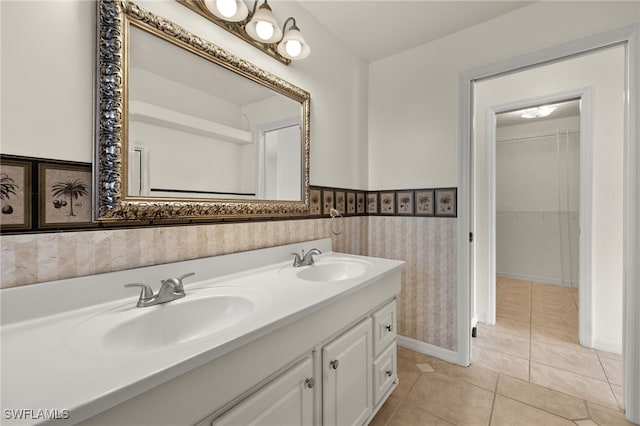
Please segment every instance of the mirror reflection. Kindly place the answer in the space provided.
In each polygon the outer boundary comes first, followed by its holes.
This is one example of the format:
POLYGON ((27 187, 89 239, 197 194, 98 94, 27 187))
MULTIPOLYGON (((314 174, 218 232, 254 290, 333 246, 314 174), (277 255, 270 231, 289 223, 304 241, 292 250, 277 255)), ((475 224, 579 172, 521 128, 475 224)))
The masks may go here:
POLYGON ((302 108, 299 102, 223 67, 134 25, 130 25, 128 59, 128 135, 127 194, 131 197, 286 200, 297 201, 303 199, 303 144, 301 130, 302 108))

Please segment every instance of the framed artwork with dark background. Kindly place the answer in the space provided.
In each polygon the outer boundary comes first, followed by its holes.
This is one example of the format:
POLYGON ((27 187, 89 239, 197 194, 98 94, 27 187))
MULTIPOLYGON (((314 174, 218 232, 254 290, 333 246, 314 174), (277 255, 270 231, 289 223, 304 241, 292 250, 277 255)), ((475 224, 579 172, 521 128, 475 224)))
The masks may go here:
POLYGON ((92 221, 92 180, 91 165, 75 164, 40 163, 39 168, 39 206, 38 225, 42 228, 46 228, 63 226, 68 227, 91 225, 92 221))
POLYGON ((0 160, 0 226, 2 230, 28 230, 32 228, 32 197, 33 193, 32 180, 32 162, 25 160, 14 159, 3 156, 0 160))

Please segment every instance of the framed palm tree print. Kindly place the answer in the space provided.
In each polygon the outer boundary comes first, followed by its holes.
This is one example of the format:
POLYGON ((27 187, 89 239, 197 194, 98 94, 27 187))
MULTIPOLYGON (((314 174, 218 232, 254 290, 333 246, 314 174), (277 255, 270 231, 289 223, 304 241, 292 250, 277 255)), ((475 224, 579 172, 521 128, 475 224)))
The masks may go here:
POLYGON ((85 226, 90 225, 92 221, 91 212, 91 183, 92 179, 91 168, 90 164, 52 163, 40 163, 39 168, 39 198, 40 202, 39 215, 39 226, 43 228, 85 226))
POLYGON ((434 205, 434 189, 426 189, 422 190, 415 190, 415 198, 416 216, 434 216, 435 212, 434 205))
POLYGON ((446 188, 442 189, 435 189, 435 216, 448 217, 457 217, 457 188, 446 188))
POLYGON ((2 231, 23 230, 29 230, 32 226, 32 211, 31 207, 32 199, 32 186, 31 184, 32 166, 30 161, 24 161, 3 157, 0 161, 0 226, 2 231))

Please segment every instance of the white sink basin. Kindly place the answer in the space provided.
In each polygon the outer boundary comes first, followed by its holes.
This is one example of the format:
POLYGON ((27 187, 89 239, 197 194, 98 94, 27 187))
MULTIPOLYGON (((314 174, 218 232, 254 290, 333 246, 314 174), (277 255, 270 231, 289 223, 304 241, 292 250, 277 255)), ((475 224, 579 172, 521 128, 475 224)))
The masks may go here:
POLYGON ((314 265, 302 268, 296 274, 297 278, 310 281, 323 281, 332 282, 355 278, 364 274, 373 265, 369 262, 346 258, 329 258, 331 259, 317 261, 314 265))
POLYGON ((73 346, 92 340, 104 349, 123 351, 156 350, 184 343, 223 331, 249 318, 264 300, 260 293, 241 288, 227 287, 213 287, 193 290, 186 290, 187 294, 184 298, 158 305, 138 309, 134 302, 96 315, 76 327, 70 341, 73 346))

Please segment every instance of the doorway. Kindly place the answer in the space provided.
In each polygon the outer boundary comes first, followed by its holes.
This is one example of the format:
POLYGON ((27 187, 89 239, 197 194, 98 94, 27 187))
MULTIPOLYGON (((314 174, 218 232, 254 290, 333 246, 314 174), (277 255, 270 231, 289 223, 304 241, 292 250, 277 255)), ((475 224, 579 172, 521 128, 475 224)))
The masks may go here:
POLYGON ((302 172, 302 168, 291 165, 299 165, 302 157, 301 136, 301 127, 298 119, 291 119, 265 124, 257 127, 258 146, 257 155, 258 172, 256 185, 258 189, 259 198, 273 200, 300 200, 302 189, 300 185, 302 172))
POLYGON ((525 100, 503 112, 501 108, 492 108, 487 141, 488 150, 494 158, 495 182, 490 198, 495 198, 494 217, 495 253, 494 257, 496 276, 487 283, 491 288, 493 317, 478 325, 477 338, 473 340, 473 363, 538 386, 541 392, 559 392, 577 399, 614 408, 622 408, 621 356, 588 348, 579 344, 579 257, 580 192, 590 193, 590 172, 580 173, 581 144, 591 151, 591 139, 580 144, 580 106, 581 98, 559 102, 536 104, 534 100, 525 100), (582 174, 586 182, 579 181, 582 174))
MULTIPOLYGON (((591 295, 580 292, 580 303, 587 302, 606 304, 617 298, 615 311, 608 311, 609 307, 602 305, 597 309, 593 341, 599 347, 618 347, 624 349, 625 405, 628 418, 632 420, 640 418, 640 386, 637 365, 638 359, 636 313, 638 301, 637 274, 634 262, 638 235, 636 231, 637 151, 635 146, 636 122, 637 69, 637 26, 630 26, 588 38, 472 70, 460 76, 460 141, 458 250, 459 364, 468 365, 471 359, 471 321, 479 298, 487 298, 486 292, 476 291, 470 284, 478 276, 486 276, 486 259, 478 260, 487 253, 480 234, 488 229, 488 217, 482 226, 474 228, 474 224, 484 222, 477 217, 478 210, 471 207, 478 200, 486 200, 486 192, 472 190, 473 176, 482 175, 472 159, 487 155, 485 148, 475 137, 486 133, 486 117, 478 113, 476 87, 479 82, 508 78, 516 73, 533 69, 549 71, 556 65, 572 59, 587 58, 610 48, 620 47, 623 51, 622 62, 616 68, 622 74, 623 88, 616 94, 619 103, 621 93, 632 93, 631 98, 623 97, 615 124, 604 118, 607 114, 595 106, 594 115, 586 121, 592 123, 595 144, 592 160, 601 161, 621 153, 624 160, 618 167, 617 181, 614 186, 597 181, 604 176, 612 177, 598 164, 594 164, 594 209, 604 209, 608 204, 597 201, 605 194, 623 197, 622 207, 615 201, 616 209, 594 211, 592 227, 581 232, 592 230, 595 243, 589 252, 596 258, 601 257, 607 248, 623 249, 611 263, 595 260, 589 272, 595 282, 603 282, 601 274, 613 271, 624 276, 618 289, 594 289, 591 295), (597 222, 607 217, 626 231, 624 241, 611 245, 600 238, 613 234, 597 231, 597 222), (622 342, 602 335, 607 326, 619 319, 622 326, 619 301, 621 297, 624 289, 624 338, 627 344, 622 348, 622 342), (614 154, 606 143, 599 145, 598 140, 610 140, 612 135, 598 134, 606 127, 608 131, 615 127, 621 131, 622 149, 614 154), (622 214, 612 220, 610 212, 621 210, 622 214), (485 267, 484 274, 478 274, 478 269, 485 267)), ((549 72, 546 76, 528 84, 510 84, 510 93, 516 95, 520 89, 536 89, 543 83, 558 83, 558 73, 549 72)), ((593 68, 583 68, 573 74, 575 87, 587 88, 593 85, 582 80, 593 68)), ((598 98, 602 99, 602 92, 598 89, 598 98)), ((556 93, 562 92, 562 88, 556 87, 556 93)))
POLYGON ((581 327, 571 331, 584 346, 594 346, 591 335, 592 309, 589 296, 592 291, 590 279, 593 175, 591 156, 593 145, 588 119, 592 105, 590 88, 570 94, 562 94, 546 97, 542 103, 535 99, 522 100, 506 106, 490 108, 487 137, 487 173, 490 177, 486 190, 490 201, 484 204, 489 218, 486 245, 489 250, 487 257, 486 312, 478 319, 488 324, 496 324, 496 285, 499 279, 516 279, 521 281, 577 288, 580 281, 583 292, 582 302, 578 301, 581 327), (586 136, 581 140, 581 128, 586 136))
POLYGON ((531 106, 513 111, 502 112, 496 115, 495 141, 495 159, 496 181, 495 189, 496 279, 514 279, 579 289, 579 275, 580 145, 580 99, 575 99, 558 103, 531 106))

